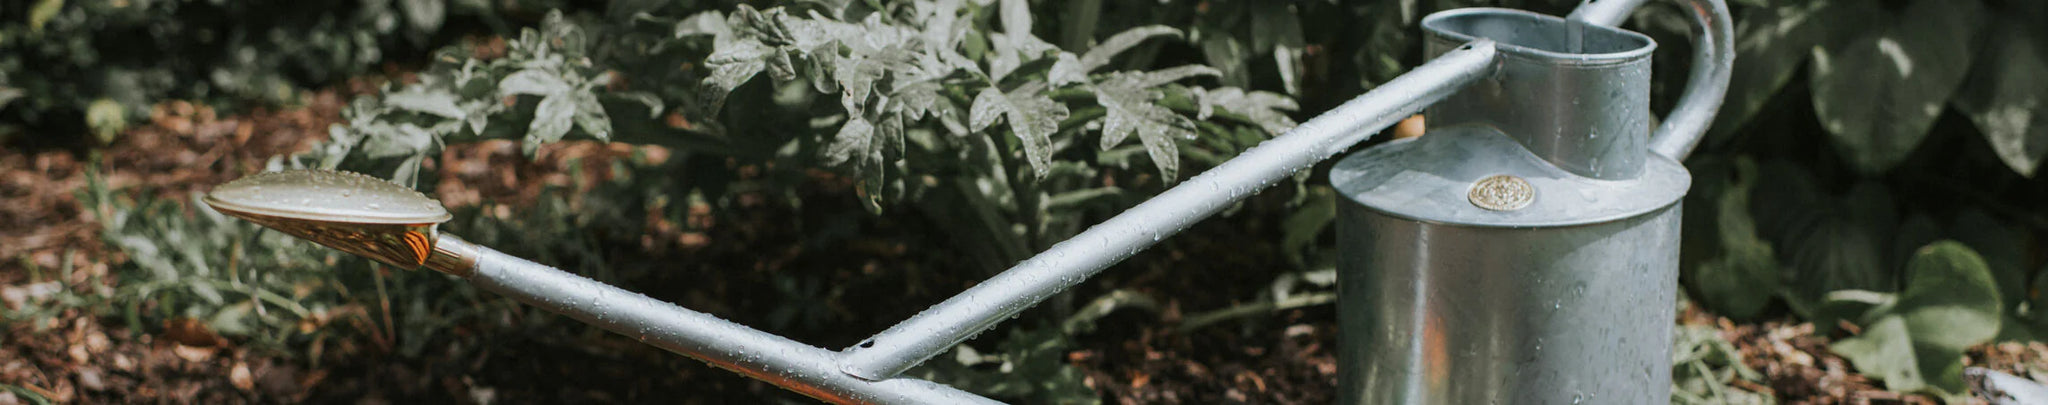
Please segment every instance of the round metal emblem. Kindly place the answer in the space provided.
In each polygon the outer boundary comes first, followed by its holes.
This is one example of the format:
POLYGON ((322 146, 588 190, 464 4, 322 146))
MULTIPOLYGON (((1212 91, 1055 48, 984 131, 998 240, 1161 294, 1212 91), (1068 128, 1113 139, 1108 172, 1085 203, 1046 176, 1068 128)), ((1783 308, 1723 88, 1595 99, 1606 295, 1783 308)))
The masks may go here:
POLYGON ((1494 175, 1475 182, 1468 193, 1468 200, 1474 205, 1484 209, 1496 211, 1513 211, 1526 207, 1534 201, 1534 189, 1529 183, 1518 177, 1510 175, 1494 175))

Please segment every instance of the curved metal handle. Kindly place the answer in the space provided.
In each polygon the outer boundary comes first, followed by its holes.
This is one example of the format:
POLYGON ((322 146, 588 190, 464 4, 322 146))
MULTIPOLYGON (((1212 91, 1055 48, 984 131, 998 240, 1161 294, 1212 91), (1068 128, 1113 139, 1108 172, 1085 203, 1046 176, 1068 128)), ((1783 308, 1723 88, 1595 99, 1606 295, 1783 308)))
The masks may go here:
MULTIPOLYGON (((1724 0, 1676 0, 1692 17, 1695 54, 1687 86, 1677 107, 1673 109, 1652 136, 1650 149, 1655 153, 1682 161, 1697 145, 1720 108, 1729 85, 1734 57, 1732 19, 1724 0)), ((1587 0, 1566 18, 1571 20, 1610 27, 1617 25, 1646 0, 1587 0)))

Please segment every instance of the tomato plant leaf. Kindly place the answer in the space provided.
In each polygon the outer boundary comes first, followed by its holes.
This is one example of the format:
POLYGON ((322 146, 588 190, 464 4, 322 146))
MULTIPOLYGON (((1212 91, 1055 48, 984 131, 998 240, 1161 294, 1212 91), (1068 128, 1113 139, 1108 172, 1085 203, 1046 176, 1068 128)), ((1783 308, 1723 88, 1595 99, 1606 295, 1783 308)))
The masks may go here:
POLYGON ((541 144, 550 143, 560 140, 571 128, 572 118, 576 113, 575 96, 568 94, 555 94, 543 98, 536 107, 533 119, 529 126, 522 149, 524 154, 532 156, 541 144))
POLYGON ((450 118, 462 118, 467 115, 466 111, 457 105, 457 97, 453 94, 444 90, 429 90, 422 86, 414 86, 406 90, 385 95, 384 102, 388 105, 398 109, 450 118))
MULTIPOLYGON (((1298 124, 1284 112, 1298 110, 1299 106, 1294 100, 1280 94, 1261 91, 1252 91, 1248 92, 1236 87, 1225 87, 1204 91, 1198 99, 1201 111, 1209 111, 1214 108, 1219 108, 1248 118, 1271 135, 1280 135, 1298 124)), ((1202 113, 1204 119, 1208 113, 1202 113)))
POLYGON ((547 96, 565 93, 571 90, 571 86, 554 73, 538 69, 526 69, 514 73, 499 82, 498 86, 500 94, 507 95, 526 95, 547 96))
POLYGON ((1096 45, 1080 56, 1078 61, 1083 72, 1093 71, 1110 63, 1115 56, 1124 52, 1150 38, 1165 36, 1179 38, 1183 35, 1180 30, 1166 26, 1158 25, 1152 25, 1133 28, 1116 34, 1096 45))
POLYGON ((572 119, 577 128, 581 129, 587 134, 601 141, 610 141, 612 129, 611 119, 596 96, 588 92, 584 92, 575 96, 574 114, 572 119))

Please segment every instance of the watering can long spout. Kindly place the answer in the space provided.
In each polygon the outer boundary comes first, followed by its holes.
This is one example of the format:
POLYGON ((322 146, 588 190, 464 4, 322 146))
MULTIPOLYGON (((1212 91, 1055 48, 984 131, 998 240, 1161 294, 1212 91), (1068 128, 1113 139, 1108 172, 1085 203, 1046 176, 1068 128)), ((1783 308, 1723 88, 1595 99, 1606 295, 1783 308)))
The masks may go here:
POLYGON ((298 170, 251 175, 216 187, 202 200, 218 211, 305 239, 405 269, 426 268, 453 275, 481 288, 690 357, 818 399, 838 403, 993 404, 998 402, 944 385, 906 377, 872 382, 838 373, 835 352, 788 339, 476 245, 435 229, 451 217, 439 202, 397 184, 360 174, 325 170, 298 170))

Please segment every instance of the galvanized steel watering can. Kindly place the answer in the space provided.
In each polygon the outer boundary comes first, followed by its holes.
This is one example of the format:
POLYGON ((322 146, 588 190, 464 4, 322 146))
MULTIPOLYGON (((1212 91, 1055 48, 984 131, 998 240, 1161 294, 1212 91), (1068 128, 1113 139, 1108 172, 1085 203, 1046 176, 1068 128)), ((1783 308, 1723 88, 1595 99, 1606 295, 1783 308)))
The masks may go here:
POLYGON ((436 229, 450 215, 437 201, 392 183, 356 174, 313 170, 258 174, 219 186, 204 201, 219 211, 390 265, 440 271, 512 298, 819 399, 839 403, 993 403, 997 401, 898 374, 1275 182, 1343 151, 1407 116, 1429 109, 1429 134, 1355 153, 1336 164, 1330 179, 1345 198, 1338 221, 1340 264, 1340 397, 1342 403, 1654 403, 1668 400, 1670 333, 1675 299, 1680 201, 1691 180, 1678 161, 1691 151, 1721 102, 1733 56, 1727 9, 1721 0, 1679 0, 1695 22, 1694 68, 1680 105, 1652 133, 1648 105, 1651 38, 1612 27, 1646 0, 1589 0, 1567 19, 1498 8, 1438 12, 1422 20, 1433 60, 843 351, 811 346, 478 246, 436 229))

